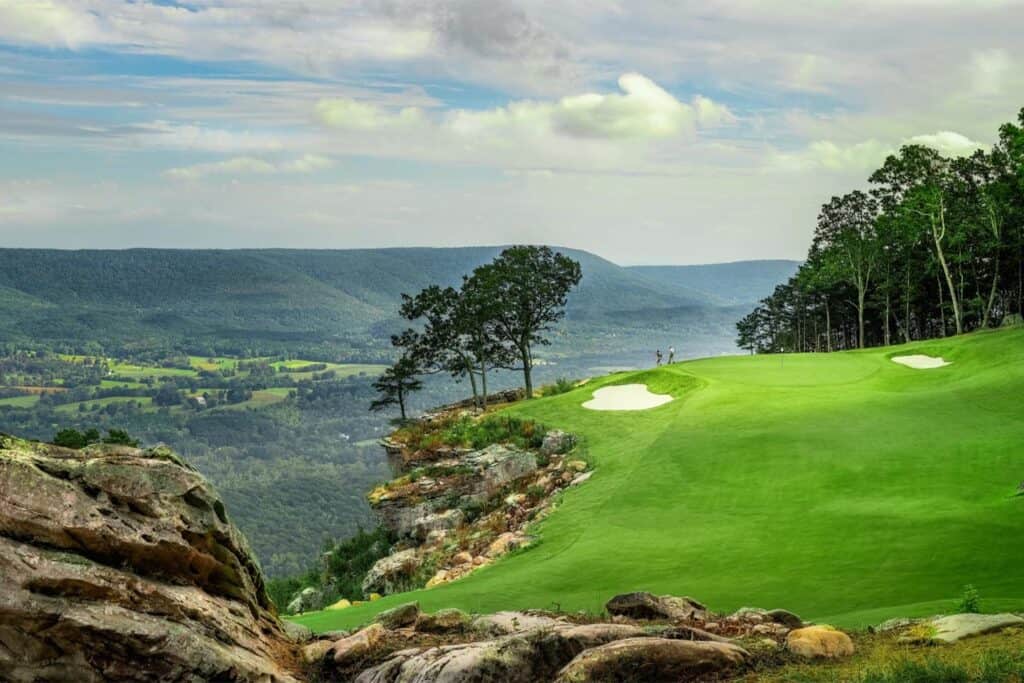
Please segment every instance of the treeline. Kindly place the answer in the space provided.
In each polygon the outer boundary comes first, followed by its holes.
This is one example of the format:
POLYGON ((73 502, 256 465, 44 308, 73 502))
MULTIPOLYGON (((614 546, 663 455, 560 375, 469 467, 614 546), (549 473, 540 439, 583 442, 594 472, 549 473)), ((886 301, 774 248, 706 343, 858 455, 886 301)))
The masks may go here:
POLYGON ((822 207, 807 259, 797 273, 737 324, 739 346, 757 353, 827 351, 882 345, 949 335, 999 325, 1008 318, 1019 319, 1024 307, 1024 108, 1016 123, 1002 125, 996 145, 965 157, 948 158, 933 149, 918 145, 904 146, 869 177, 870 189, 834 197, 822 207))
POLYGON ((498 369, 522 371, 526 398, 533 397, 534 348, 550 344, 549 334, 552 326, 563 318, 569 293, 581 281, 582 271, 578 262, 545 246, 515 246, 506 249, 490 263, 478 267, 464 277, 460 288, 433 285, 414 295, 402 294, 401 317, 419 325, 392 337, 392 343, 400 352, 399 358, 373 385, 380 395, 370 406, 373 411, 397 405, 402 419, 406 419, 408 395, 423 388, 421 376, 446 373, 457 380, 468 379, 475 404, 482 409, 487 407, 489 374, 498 369))

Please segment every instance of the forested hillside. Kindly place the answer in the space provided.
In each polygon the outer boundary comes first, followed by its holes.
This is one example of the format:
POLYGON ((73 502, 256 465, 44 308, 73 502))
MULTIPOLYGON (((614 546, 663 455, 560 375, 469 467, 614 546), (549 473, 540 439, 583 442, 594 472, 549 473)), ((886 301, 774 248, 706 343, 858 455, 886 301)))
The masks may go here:
POLYGON ((778 285, 787 281, 796 271, 801 263, 789 260, 755 260, 728 263, 675 266, 632 266, 628 269, 649 279, 670 286, 683 287, 705 294, 709 299, 724 304, 748 304, 756 302, 778 285))
MULTIPOLYGON (((107 251, 0 250, 0 338, 8 341, 61 343, 76 351, 89 342, 138 348, 185 343, 192 352, 207 355, 288 351, 299 354, 317 353, 354 360, 382 360, 388 335, 397 323, 397 306, 401 293, 417 291, 430 284, 457 284, 463 275, 497 255, 500 247, 442 249, 320 250, 140 250, 107 251)), ((663 310, 679 317, 717 303, 713 297, 681 286, 660 284, 586 252, 564 250, 583 265, 584 280, 570 303, 569 320, 580 325, 600 325, 663 310)))
POLYGON ((1021 320, 1024 309, 1024 108, 1017 122, 1002 125, 995 145, 967 156, 948 158, 931 148, 919 145, 904 146, 869 177, 867 187, 833 198, 822 207, 808 256, 799 271, 738 324, 739 345, 759 352, 836 350, 947 336, 1021 320))

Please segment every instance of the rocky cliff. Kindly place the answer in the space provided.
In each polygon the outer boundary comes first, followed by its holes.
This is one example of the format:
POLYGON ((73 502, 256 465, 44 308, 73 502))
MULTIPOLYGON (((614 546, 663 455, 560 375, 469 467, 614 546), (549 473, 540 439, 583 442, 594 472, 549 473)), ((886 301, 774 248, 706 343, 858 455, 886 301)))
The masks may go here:
POLYGON ((0 671, 5 681, 294 681, 295 652, 265 590, 262 574, 241 533, 229 522, 220 499, 201 475, 164 448, 141 449, 99 445, 78 451, 0 436, 0 671))

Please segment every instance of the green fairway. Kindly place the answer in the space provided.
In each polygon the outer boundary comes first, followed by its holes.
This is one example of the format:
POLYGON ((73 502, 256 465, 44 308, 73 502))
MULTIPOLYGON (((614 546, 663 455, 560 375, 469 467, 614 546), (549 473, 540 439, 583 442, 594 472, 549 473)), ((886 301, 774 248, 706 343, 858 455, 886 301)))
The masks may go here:
POLYGON ((427 610, 454 606, 473 611, 545 607, 597 611, 615 593, 638 590, 694 596, 720 611, 748 605, 789 608, 810 619, 824 619, 841 626, 862 626, 894 615, 911 616, 947 610, 969 582, 981 592, 984 607, 1024 608, 1024 544, 1017 542, 1024 527, 1024 497, 1014 497, 1024 474, 1024 330, 1017 329, 859 352, 705 359, 594 380, 570 393, 513 407, 514 412, 581 435, 596 473, 586 485, 567 491, 557 511, 537 529, 540 542, 458 582, 345 610, 307 614, 297 620, 319 631, 356 626, 381 609, 415 598, 427 610), (656 393, 672 393, 677 399, 652 411, 594 412, 580 408, 597 387, 643 381, 656 393), (890 356, 908 353, 940 355, 953 364, 936 370, 913 370, 889 361, 890 356))

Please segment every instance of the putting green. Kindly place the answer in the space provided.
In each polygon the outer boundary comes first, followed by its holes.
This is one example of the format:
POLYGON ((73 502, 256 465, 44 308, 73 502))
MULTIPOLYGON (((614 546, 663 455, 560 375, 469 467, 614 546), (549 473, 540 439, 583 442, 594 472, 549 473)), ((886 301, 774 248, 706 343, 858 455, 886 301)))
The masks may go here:
POLYGON ((975 585, 988 609, 1024 608, 1024 497, 1014 497, 1024 473, 1024 330, 1010 330, 859 352, 706 359, 594 380, 567 394, 517 405, 510 411, 581 435, 596 471, 588 483, 565 493, 557 511, 537 529, 540 542, 454 583, 345 610, 307 614, 297 620, 321 631, 365 623, 378 610, 415 598, 426 610, 456 606, 471 611, 548 607, 599 612, 609 596, 632 589, 694 596, 720 611, 748 605, 789 608, 807 617, 854 628, 892 616, 915 616, 949 609, 967 583, 975 585), (669 393, 677 399, 649 411, 597 413, 581 407, 598 387, 643 382, 653 393, 669 393), (890 357, 910 353, 944 357, 951 365, 924 372, 892 363, 890 357))

